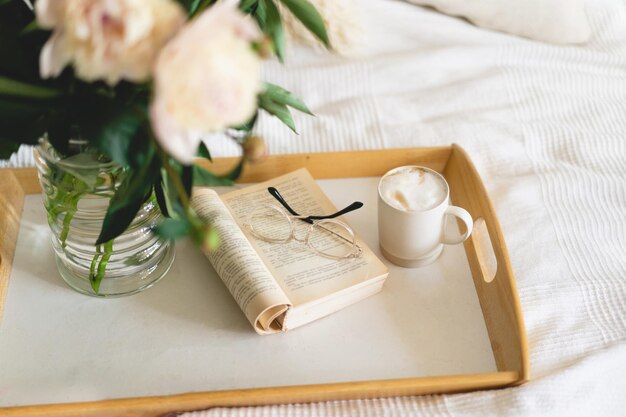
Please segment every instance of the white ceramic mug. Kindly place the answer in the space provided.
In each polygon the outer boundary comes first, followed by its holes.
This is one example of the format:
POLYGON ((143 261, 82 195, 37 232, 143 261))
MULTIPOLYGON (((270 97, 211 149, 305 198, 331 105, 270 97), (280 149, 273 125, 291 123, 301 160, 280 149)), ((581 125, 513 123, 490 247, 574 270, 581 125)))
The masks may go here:
POLYGON ((424 266, 435 261, 442 252, 444 244, 458 244, 463 242, 471 235, 473 224, 471 216, 465 209, 449 205, 449 186, 444 177, 435 171, 428 168, 417 166, 403 166, 391 170, 382 177, 378 187, 378 223, 380 248, 384 256, 394 264, 405 267, 413 267, 424 266), (422 169, 439 177, 445 185, 445 198, 437 206, 424 210, 402 210, 392 206, 384 199, 381 193, 381 185, 385 177, 407 168, 413 168, 422 169), (458 218, 466 225, 466 233, 460 234, 455 231, 446 230, 445 221, 449 214, 458 218))

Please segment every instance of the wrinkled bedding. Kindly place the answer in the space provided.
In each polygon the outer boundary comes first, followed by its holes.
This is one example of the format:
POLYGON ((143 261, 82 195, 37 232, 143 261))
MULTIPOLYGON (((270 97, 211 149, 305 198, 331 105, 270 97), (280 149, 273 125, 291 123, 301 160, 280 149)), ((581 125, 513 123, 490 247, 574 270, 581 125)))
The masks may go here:
MULTIPOLYGON (((205 416, 231 415, 298 416, 331 415, 396 415, 619 416, 626 407, 626 198, 626 3, 619 0, 588 1, 587 12, 593 32, 589 44, 582 46, 556 46, 477 28, 464 21, 397 1, 365 0, 362 9, 368 20, 368 49, 358 58, 346 59, 294 48, 285 67, 271 66, 265 76, 303 96, 318 118, 295 115, 301 135, 295 137, 276 120, 262 117, 258 131, 268 139, 272 153, 289 153, 462 144, 474 161, 495 204, 511 256, 529 339, 532 380, 521 387, 477 393, 233 409, 217 409, 195 414, 205 416)), ((236 154, 236 148, 218 140, 211 145, 221 154, 236 154)))

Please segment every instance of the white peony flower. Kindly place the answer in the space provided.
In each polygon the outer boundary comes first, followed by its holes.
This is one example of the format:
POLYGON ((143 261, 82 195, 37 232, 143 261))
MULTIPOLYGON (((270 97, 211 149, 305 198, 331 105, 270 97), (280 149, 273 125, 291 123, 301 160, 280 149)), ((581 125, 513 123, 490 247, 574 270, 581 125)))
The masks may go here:
POLYGON ((203 135, 247 122, 255 112, 257 105, 257 95, 261 89, 260 75, 261 67, 260 57, 252 50, 251 41, 260 38, 260 31, 252 20, 237 9, 236 2, 219 2, 184 27, 162 50, 158 56, 154 72, 155 94, 151 109, 151 121, 157 140, 168 153, 182 163, 188 164, 192 162, 203 135))
POLYGON ((181 6, 172 0, 38 0, 35 5, 36 18, 40 27, 54 30, 53 34, 42 50, 40 57, 40 71, 43 78, 58 76, 67 64, 73 63, 77 76, 86 81, 103 79, 112 86, 121 79, 140 82, 149 79, 156 56, 161 47, 167 42, 184 23, 186 16, 181 6))

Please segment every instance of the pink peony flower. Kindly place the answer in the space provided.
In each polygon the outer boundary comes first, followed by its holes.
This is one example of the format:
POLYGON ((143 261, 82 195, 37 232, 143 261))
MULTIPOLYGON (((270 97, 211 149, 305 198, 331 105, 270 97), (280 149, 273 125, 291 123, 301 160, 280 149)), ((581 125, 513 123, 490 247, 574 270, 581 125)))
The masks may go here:
POLYGON ((184 27, 160 52, 154 70, 155 94, 151 109, 151 121, 157 139, 163 148, 181 163, 190 164, 193 160, 202 136, 247 122, 255 112, 257 105, 257 95, 261 89, 260 75, 261 65, 259 56, 252 50, 251 41, 260 38, 260 31, 252 20, 237 9, 235 2, 219 2, 184 27))
POLYGON ((172 0, 38 0, 34 6, 38 23, 42 28, 53 29, 53 34, 42 50, 40 57, 40 71, 43 78, 58 76, 67 64, 72 63, 79 78, 88 81, 103 79, 112 86, 122 79, 140 82, 150 78, 155 58, 160 49, 178 30, 185 23, 185 14, 181 6, 172 0))

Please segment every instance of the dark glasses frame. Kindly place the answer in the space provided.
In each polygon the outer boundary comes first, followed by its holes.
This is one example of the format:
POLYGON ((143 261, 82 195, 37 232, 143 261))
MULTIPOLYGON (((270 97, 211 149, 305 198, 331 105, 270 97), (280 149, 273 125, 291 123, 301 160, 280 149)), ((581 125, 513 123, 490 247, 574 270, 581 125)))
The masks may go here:
POLYGON ((316 220, 333 219, 342 215, 358 209, 363 206, 363 202, 356 201, 352 203, 346 207, 340 210, 335 213, 328 215, 312 215, 303 217, 290 207, 283 197, 275 187, 268 187, 268 192, 291 214, 295 216, 299 216, 298 219, 307 223, 313 224, 315 219, 316 220))

